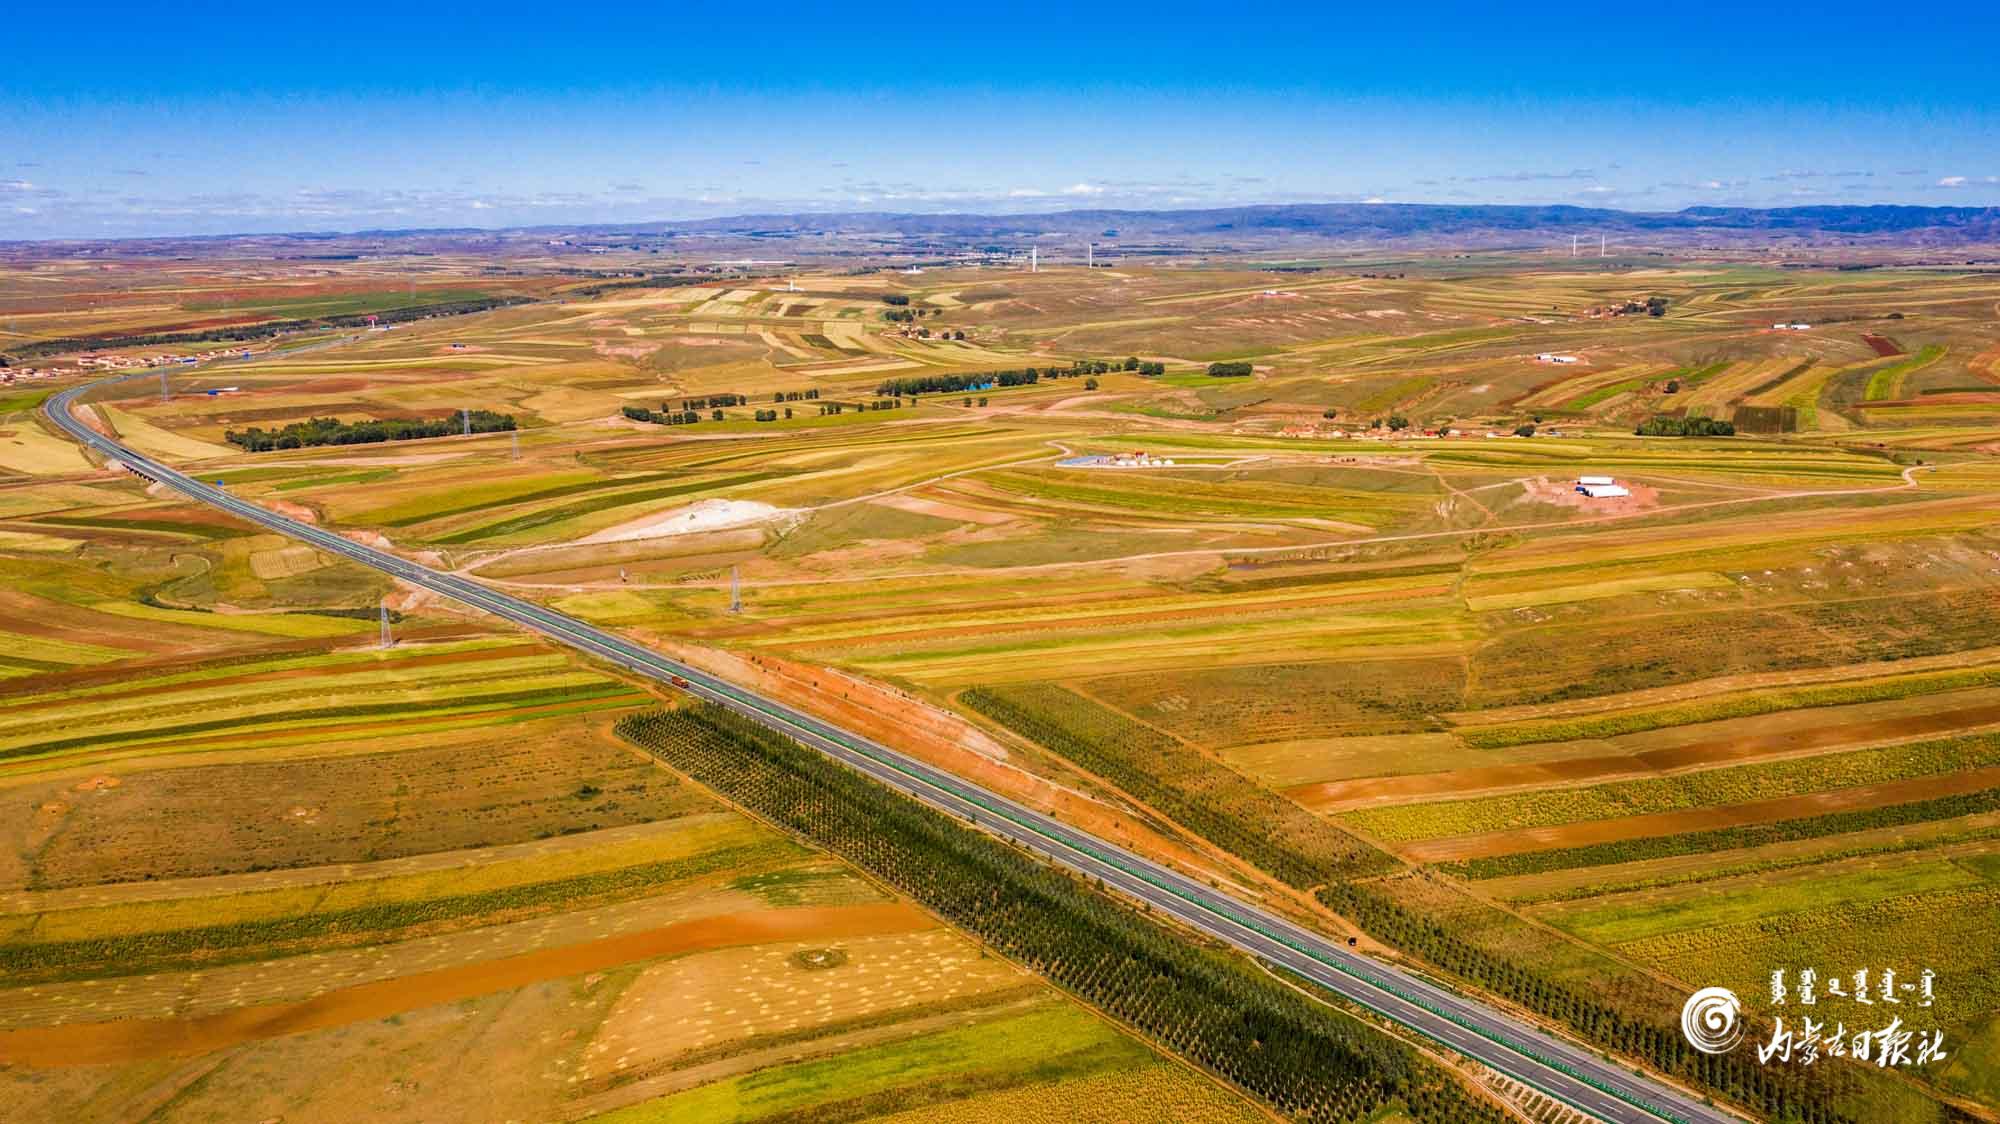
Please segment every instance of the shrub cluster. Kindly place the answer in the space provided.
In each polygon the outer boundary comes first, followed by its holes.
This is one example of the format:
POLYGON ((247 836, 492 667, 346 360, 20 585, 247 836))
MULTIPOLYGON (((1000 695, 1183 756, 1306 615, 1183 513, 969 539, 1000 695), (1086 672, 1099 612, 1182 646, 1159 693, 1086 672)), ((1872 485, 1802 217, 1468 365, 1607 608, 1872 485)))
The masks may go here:
POLYGON ((700 419, 699 413, 692 410, 673 411, 669 410, 655 411, 640 406, 625 406, 622 411, 624 416, 632 420, 656 424, 675 425, 696 424, 700 419))
MULTIPOLYGON (((304 422, 294 422, 274 431, 253 427, 243 431, 229 430, 224 435, 226 441, 251 452, 259 452, 331 445, 353 445, 441 437, 466 431, 466 418, 457 415, 439 419, 387 419, 345 422, 333 417, 316 417, 304 422)), ((517 426, 514 416, 474 409, 469 415, 470 432, 481 433, 516 430, 517 426)))
POLYGON ((1041 377, 1041 372, 1035 368, 974 373, 910 376, 888 379, 877 385, 876 394, 884 396, 897 396, 924 393, 956 393, 993 387, 1012 387, 1036 384, 1041 377))
POLYGON ((1733 436, 1736 432, 1733 424, 1728 421, 1703 417, 1680 417, 1664 414, 1657 414, 1635 428, 1635 435, 1642 436, 1672 437, 1733 436))

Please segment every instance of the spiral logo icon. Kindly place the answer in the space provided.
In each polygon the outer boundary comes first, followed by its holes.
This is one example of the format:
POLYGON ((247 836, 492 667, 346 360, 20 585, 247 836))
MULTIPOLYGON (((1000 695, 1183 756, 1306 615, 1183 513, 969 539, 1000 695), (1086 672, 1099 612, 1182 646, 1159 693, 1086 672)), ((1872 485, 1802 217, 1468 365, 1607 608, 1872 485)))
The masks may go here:
POLYGON ((1696 1050, 1713 1055, 1723 1054, 1734 1048, 1741 1040, 1744 1030, 1740 1017, 1741 1002, 1731 990, 1720 987, 1707 987, 1693 993, 1684 1004, 1681 1014, 1681 1028, 1686 1039, 1696 1050))

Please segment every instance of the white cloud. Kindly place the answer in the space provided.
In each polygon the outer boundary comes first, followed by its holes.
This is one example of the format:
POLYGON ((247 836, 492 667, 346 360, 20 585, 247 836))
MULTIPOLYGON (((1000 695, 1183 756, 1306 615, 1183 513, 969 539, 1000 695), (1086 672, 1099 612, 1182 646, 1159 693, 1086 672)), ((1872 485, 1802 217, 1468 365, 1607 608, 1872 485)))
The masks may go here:
POLYGON ((1009 198, 1043 198, 1048 193, 1030 188, 1014 188, 1007 193, 1009 198))
POLYGON ((1063 195, 1076 196, 1093 196, 1103 194, 1106 188, 1088 183, 1077 183, 1063 190, 1063 195))
POLYGON ((1960 175, 1942 177, 1937 183, 1938 187, 1953 188, 1966 186, 1968 182, 1968 177, 1960 175))
POLYGON ((492 205, 482 200, 473 200, 470 204, 471 209, 482 210, 491 209, 492 205))
POLYGON ((1387 202, 1383 197, 1377 196, 1370 196, 1362 201, 1366 204, 1383 204, 1387 202))
POLYGON ((1470 183, 1491 182, 1524 183, 1543 181, 1580 180, 1592 178, 1596 173, 1591 169, 1573 169, 1566 172, 1523 172, 1465 177, 1451 177, 1453 181, 1470 183))

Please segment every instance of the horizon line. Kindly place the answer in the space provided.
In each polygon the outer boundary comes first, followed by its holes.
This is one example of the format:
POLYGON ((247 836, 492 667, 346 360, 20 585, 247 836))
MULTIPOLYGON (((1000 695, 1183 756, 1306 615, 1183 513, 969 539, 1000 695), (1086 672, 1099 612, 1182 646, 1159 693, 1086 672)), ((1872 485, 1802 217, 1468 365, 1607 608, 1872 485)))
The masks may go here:
POLYGON ((1164 208, 1071 207, 1037 211, 913 210, 776 210, 707 217, 658 218, 625 222, 577 222, 483 227, 463 225, 250 231, 103 236, 58 236, 0 239, 0 246, 198 241, 209 242, 261 238, 338 238, 347 237, 531 233, 546 231, 643 231, 681 226, 709 225, 758 220, 877 216, 886 219, 952 219, 1031 220, 1095 214, 1148 216, 1193 215, 1218 212, 1342 208, 1362 210, 1481 210, 1501 212, 1569 212, 1632 217, 1674 217, 1692 214, 1769 214, 1896 210, 1967 214, 1989 212, 2000 216, 2000 205, 1946 205, 1892 202, 1803 204, 1778 207, 1708 204, 1694 204, 1671 210, 1649 210, 1568 203, 1412 202, 1372 199, 1223 204, 1164 208))

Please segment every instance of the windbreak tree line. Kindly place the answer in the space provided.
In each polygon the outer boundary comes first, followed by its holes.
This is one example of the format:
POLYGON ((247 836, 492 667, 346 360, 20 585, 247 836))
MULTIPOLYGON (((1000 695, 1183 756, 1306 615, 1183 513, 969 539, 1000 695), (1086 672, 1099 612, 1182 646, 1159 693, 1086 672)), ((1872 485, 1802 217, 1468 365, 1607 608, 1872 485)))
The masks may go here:
MULTIPOLYGON (((243 431, 225 430, 224 440, 251 452, 259 452, 331 445, 349 445, 441 437, 466 432, 467 418, 460 414, 445 418, 431 419, 386 419, 345 422, 333 417, 316 417, 304 422, 294 422, 276 430, 253 427, 243 431)), ((470 433, 510 431, 518 429, 514 415, 474 409, 469 413, 470 433)))
POLYGON ((900 377, 883 380, 876 389, 877 396, 892 397, 929 393, 955 393, 986 388, 990 386, 1011 387, 1037 384, 1042 373, 1034 367, 1020 370, 1008 370, 963 374, 950 374, 900 377))
MULTIPOLYGON (((200 331, 70 337, 37 341, 11 350, 8 354, 20 358, 102 349, 193 343, 256 340, 313 328, 369 326, 371 313, 317 318, 278 320, 254 324, 213 328, 200 331)), ((400 323, 441 316, 459 315, 530 302, 531 297, 507 296, 454 301, 387 309, 371 315, 378 324, 400 323)))
POLYGON ((1084 882, 913 801, 720 707, 706 706, 626 717, 617 732, 724 795, 864 868, 1009 957, 1045 975, 1066 990, 1290 1114, 1313 1123, 1362 1121, 1397 1103, 1422 1120, 1499 1123, 1502 1114, 1417 1053, 1226 954, 1199 948, 1084 882))
POLYGON ((1125 371, 1148 375, 1164 374, 1164 363, 1141 361, 1136 356, 1121 360, 1075 360, 1067 367, 1028 368, 966 373, 898 377, 885 380, 877 386, 877 395, 897 396, 927 393, 961 393, 965 391, 1034 385, 1044 378, 1053 379, 1071 378, 1125 371))
POLYGON ((1600 991, 1548 978, 1467 940, 1434 919, 1418 915, 1366 883, 1334 883, 1316 894, 1324 904, 1374 937, 1567 1027, 1593 1042, 1641 1059, 1661 1072, 1758 1110, 1770 1119, 1818 1124, 1861 1124, 1843 1107, 1839 1085, 1854 1078, 1833 1064, 1809 1067, 1758 1064, 1754 1051, 1745 1049, 1714 1056, 1693 1050, 1676 1022, 1638 1017, 1607 1001, 1600 991))
POLYGON ((1666 414, 1656 414, 1635 428, 1634 435, 1666 437, 1733 436, 1736 432, 1733 424, 1728 421, 1704 417, 1678 417, 1666 414))
POLYGON ((640 406, 624 406, 622 410, 623 415, 632 420, 654 424, 675 425, 696 424, 700 419, 699 412, 692 410, 670 410, 654 411, 640 406))
POLYGON ((1305 889, 1335 880, 1385 873, 1395 865, 1388 855, 1284 798, 1139 723, 1088 702, 1063 688, 1015 686, 973 687, 958 696, 965 705, 1112 783, 1174 821, 1292 886, 1305 889))
POLYGON ((634 279, 613 281, 602 284, 566 291, 564 296, 593 297, 620 290, 672 288, 700 285, 717 281, 716 277, 703 275, 653 274, 634 279))

